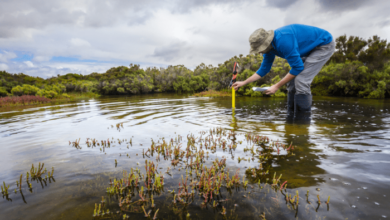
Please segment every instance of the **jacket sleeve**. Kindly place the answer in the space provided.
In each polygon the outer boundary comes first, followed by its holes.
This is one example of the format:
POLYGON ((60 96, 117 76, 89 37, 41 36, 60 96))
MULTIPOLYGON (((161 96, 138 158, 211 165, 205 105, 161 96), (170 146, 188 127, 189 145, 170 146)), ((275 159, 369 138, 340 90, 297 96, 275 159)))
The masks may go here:
POLYGON ((298 44, 296 39, 294 35, 290 34, 289 35, 285 35, 280 39, 280 50, 291 67, 290 74, 297 76, 299 73, 303 71, 304 67, 304 65, 299 53, 298 48, 298 44))
POLYGON ((262 77, 263 77, 269 72, 271 68, 275 58, 275 54, 271 53, 265 53, 267 54, 263 54, 263 59, 262 63, 260 67, 257 71, 256 73, 262 77))

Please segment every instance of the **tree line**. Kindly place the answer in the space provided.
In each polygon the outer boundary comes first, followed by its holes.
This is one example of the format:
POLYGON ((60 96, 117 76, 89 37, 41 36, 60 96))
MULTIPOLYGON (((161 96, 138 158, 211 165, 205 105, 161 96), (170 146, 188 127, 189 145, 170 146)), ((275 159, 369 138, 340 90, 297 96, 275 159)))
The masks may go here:
MULTIPOLYGON (((22 73, 13 74, 0 70, 0 96, 36 95, 51 98, 62 96, 66 97, 68 93, 95 93, 103 95, 121 95, 140 94, 158 92, 169 92, 190 94, 207 90, 223 90, 228 88, 232 73, 234 62, 238 62, 240 66, 237 80, 244 80, 257 71, 261 64, 263 57, 257 54, 244 56, 243 55, 235 56, 221 64, 216 66, 200 64, 193 70, 187 68, 183 65, 169 66, 165 68, 150 67, 145 69, 136 64, 130 64, 129 67, 124 66, 114 67, 103 73, 93 73, 86 75, 71 73, 45 79, 26 75, 22 73)), ((312 86, 312 94, 326 96, 349 96, 367 98, 385 98, 390 97, 390 43, 375 35, 367 40, 359 37, 343 35, 336 39, 336 51, 328 62, 314 79, 312 86)), ((237 93, 242 95, 253 96, 262 96, 262 93, 253 92, 251 88, 255 86, 260 87, 269 86, 276 83, 289 72, 290 66, 284 59, 276 58, 270 72, 264 77, 257 81, 240 88, 237 93)), ((274 96, 285 96, 287 87, 283 86, 274 96)))

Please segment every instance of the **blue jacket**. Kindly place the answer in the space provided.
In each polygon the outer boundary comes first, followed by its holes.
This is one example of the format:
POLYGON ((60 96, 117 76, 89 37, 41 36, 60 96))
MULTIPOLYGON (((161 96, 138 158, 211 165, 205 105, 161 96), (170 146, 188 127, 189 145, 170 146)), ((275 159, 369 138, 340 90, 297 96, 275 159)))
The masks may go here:
POLYGON ((267 53, 263 54, 263 61, 260 68, 256 73, 262 77, 266 75, 270 70, 274 61, 276 55, 287 60, 287 61, 291 67, 290 74, 297 76, 304 68, 304 65, 301 57, 307 57, 310 53, 315 47, 325 45, 331 42, 333 38, 331 34, 325 30, 315 27, 306 25, 296 24, 289 25, 279 28, 274 31, 274 38, 272 42, 273 49, 267 53))

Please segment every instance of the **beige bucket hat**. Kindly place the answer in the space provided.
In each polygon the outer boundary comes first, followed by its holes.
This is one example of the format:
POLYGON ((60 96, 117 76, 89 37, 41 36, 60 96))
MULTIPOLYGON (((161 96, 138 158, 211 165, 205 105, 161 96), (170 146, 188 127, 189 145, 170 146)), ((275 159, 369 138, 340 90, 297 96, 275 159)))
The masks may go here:
POLYGON ((262 28, 259 28, 252 33, 249 38, 250 48, 250 54, 256 54, 260 52, 265 50, 271 43, 274 37, 274 31, 272 30, 267 31, 262 28))

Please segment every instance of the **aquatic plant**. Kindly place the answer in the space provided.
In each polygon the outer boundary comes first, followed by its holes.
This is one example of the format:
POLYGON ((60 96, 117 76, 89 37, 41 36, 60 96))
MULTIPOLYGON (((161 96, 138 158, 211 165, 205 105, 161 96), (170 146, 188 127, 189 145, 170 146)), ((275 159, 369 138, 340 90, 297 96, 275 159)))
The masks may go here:
POLYGON ((32 166, 30 170, 31 178, 40 178, 43 173, 44 175, 45 171, 42 171, 44 166, 44 163, 42 163, 42 166, 40 162, 39 162, 38 168, 34 168, 34 164, 32 164, 32 166))
POLYGON ((221 214, 224 215, 226 215, 226 210, 224 206, 222 206, 222 210, 221 214))
POLYGON ((145 217, 149 217, 150 216, 150 212, 151 212, 150 210, 147 214, 144 207, 145 206, 142 206, 143 212, 144 210, 145 217))
POLYGON ((22 186, 22 178, 23 174, 20 175, 19 189, 22 190, 21 188, 22 186))
POLYGON ((123 125, 123 123, 117 123, 116 126, 117 130, 121 130, 119 129, 124 128, 123 125))
POLYGON ((157 218, 157 214, 159 210, 160 209, 157 209, 154 215, 153 219, 156 220, 157 218))
MULTIPOLYGON (((209 205, 215 208, 223 207, 222 213, 226 214, 227 207, 222 203, 226 200, 220 200, 221 188, 225 188, 229 191, 234 188, 255 188, 250 183, 253 179, 246 179, 246 175, 240 176, 240 169, 232 170, 226 169, 227 157, 213 158, 206 166, 205 162, 209 159, 209 153, 214 153, 218 150, 234 152, 238 144, 234 139, 239 135, 235 132, 220 128, 216 128, 199 132, 200 138, 190 133, 186 138, 186 142, 182 141, 183 137, 179 135, 168 140, 163 138, 156 140, 151 139, 151 146, 142 149, 142 156, 150 159, 145 159, 143 170, 131 167, 129 172, 124 170, 122 178, 110 179, 106 192, 110 198, 117 198, 119 208, 123 211, 129 210, 136 203, 148 218, 152 210, 146 211, 146 207, 156 208, 154 195, 164 193, 164 175, 171 175, 171 166, 167 167, 165 172, 158 172, 160 159, 168 161, 176 168, 176 172, 182 172, 181 178, 176 180, 178 185, 177 192, 173 189, 167 191, 173 195, 173 206, 181 205, 185 206, 191 203, 196 199, 195 195, 200 195, 201 207, 209 205)), ((265 136, 256 135, 252 133, 245 133, 245 139, 248 146, 243 150, 251 156, 240 160, 248 162, 258 157, 259 165, 252 168, 248 168, 246 172, 254 179, 261 177, 266 179, 263 184, 258 180, 259 190, 267 186, 275 192, 280 192, 287 187, 287 180, 281 184, 282 173, 277 176, 275 171, 272 179, 263 177, 269 174, 269 170, 263 168, 262 161, 272 160, 273 155, 277 153, 279 148, 279 155, 292 155, 295 148, 292 144, 288 145, 283 144, 278 141, 273 141, 265 136)), ((292 199, 291 194, 287 194, 286 199, 296 208, 299 204, 299 196, 298 191, 292 199)), ((118 143, 130 144, 131 138, 128 143, 126 139, 117 139, 118 143)), ((93 146, 93 141, 87 140, 91 146, 93 146)), ((141 165, 137 161, 137 166, 141 165)))
POLYGON ((330 197, 329 195, 328 198, 326 202, 327 205, 329 205, 330 197))
POLYGON ((280 190, 281 192, 283 188, 283 186, 286 186, 284 185, 288 182, 286 181, 281 185, 280 190))
POLYGON ((81 149, 79 142, 80 144, 80 137, 77 141, 77 139, 73 142, 69 141, 69 145, 73 144, 72 145, 72 146, 78 149, 81 149))
MULTIPOLYGON (((32 192, 33 186, 31 182, 29 181, 36 181, 41 183, 43 189, 43 182, 46 186, 47 183, 45 179, 43 178, 43 174, 47 172, 46 167, 43 171, 44 165, 44 163, 41 164, 39 161, 38 167, 35 167, 33 163, 30 169, 30 172, 26 172, 26 180, 27 186, 30 192, 32 192), (30 175, 31 172, 31 177, 30 175)), ((14 189, 14 192, 17 193, 17 188, 18 188, 24 202, 27 203, 22 192, 22 190, 23 174, 21 174, 19 178, 19 182, 17 179, 16 183, 16 187, 18 187, 14 189)), ((12 201, 10 198, 8 198, 10 185, 7 186, 3 180, 3 184, 1 187, 2 194, 5 195, 7 200, 12 201)), ((49 177, 49 182, 51 182, 50 180, 51 180, 55 181, 53 176, 54 172, 54 167, 52 167, 52 173, 48 172, 49 177)))
POLYGON ((95 203, 95 207, 93 217, 97 216, 97 203, 95 203))
POLYGON ((8 190, 10 186, 8 183, 8 186, 6 185, 4 181, 3 182, 3 186, 1 186, 2 193, 5 195, 8 195, 8 190))

